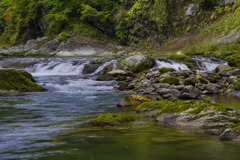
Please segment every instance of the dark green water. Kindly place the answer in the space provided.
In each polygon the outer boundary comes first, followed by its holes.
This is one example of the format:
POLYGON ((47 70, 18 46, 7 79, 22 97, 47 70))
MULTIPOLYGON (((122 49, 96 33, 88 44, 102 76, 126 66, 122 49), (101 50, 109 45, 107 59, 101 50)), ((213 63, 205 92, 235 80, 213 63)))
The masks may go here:
MULTIPOLYGON (((35 76, 39 84, 43 85, 50 91, 43 93, 27 93, 25 97, 9 98, 0 98, 0 160, 20 159, 61 160, 160 160, 240 160, 240 143, 232 142, 222 142, 218 141, 217 137, 208 135, 201 130, 188 130, 184 129, 164 127, 148 119, 144 118, 123 127, 104 128, 92 127, 87 123, 102 112, 122 112, 123 110, 116 107, 116 104, 123 99, 123 95, 114 89, 116 82, 98 82, 93 80, 94 76, 90 79, 80 74, 75 75, 67 74, 71 71, 65 66, 59 67, 54 70, 52 66, 49 68, 44 65, 39 65, 34 68, 27 68, 27 70, 32 72, 35 76)), ((79 59, 75 59, 73 64, 82 64, 86 60, 79 59)), ((49 61, 50 64, 57 66, 55 62, 49 61)), ((71 66, 75 71, 77 67, 71 66)), ((68 66, 69 61, 66 59, 68 66)))

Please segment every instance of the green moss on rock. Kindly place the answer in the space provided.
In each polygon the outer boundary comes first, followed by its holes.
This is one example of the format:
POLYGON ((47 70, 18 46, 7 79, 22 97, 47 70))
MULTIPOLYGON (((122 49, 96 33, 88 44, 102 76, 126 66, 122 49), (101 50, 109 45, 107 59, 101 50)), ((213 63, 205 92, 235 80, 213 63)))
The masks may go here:
POLYGON ((162 83, 166 83, 178 85, 179 83, 179 79, 177 77, 169 76, 170 77, 165 77, 162 81, 162 83))
POLYGON ((138 112, 143 109, 152 110, 157 109, 161 109, 168 104, 169 104, 170 101, 164 100, 160 101, 157 101, 145 102, 139 105, 136 109, 137 113, 138 112))
POLYGON ((195 86, 196 81, 197 83, 196 79, 192 78, 188 78, 184 81, 184 85, 191 85, 195 86))
POLYGON ((217 103, 213 101, 209 102, 202 101, 190 100, 186 101, 180 100, 175 100, 177 101, 172 102, 174 101, 169 102, 166 106, 159 111, 157 115, 159 115, 163 113, 180 113, 187 110, 191 108, 192 110, 187 113, 198 114, 202 111, 210 109, 215 109, 222 112, 222 113, 227 114, 228 111, 234 109, 231 107, 229 107, 223 104, 217 103))
POLYGON ((240 81, 236 81, 238 82, 235 82, 231 84, 232 88, 236 90, 240 90, 240 81))
POLYGON ((33 82, 35 81, 31 74, 25 71, 18 71, 13 69, 9 69, 7 70, 0 70, 0 89, 3 90, 16 90, 24 92, 29 91, 46 91, 46 89, 45 89, 39 85, 33 82))
POLYGON ((103 127, 106 126, 118 126, 122 125, 127 122, 132 121, 135 119, 132 117, 125 116, 121 114, 113 113, 101 113, 96 119, 91 121, 90 124, 97 126, 103 127))
POLYGON ((206 84, 210 83, 208 80, 200 75, 197 75, 196 77, 201 83, 206 84))
POLYGON ((176 69, 163 67, 159 69, 160 74, 163 74, 169 72, 176 71, 174 70, 176 69))

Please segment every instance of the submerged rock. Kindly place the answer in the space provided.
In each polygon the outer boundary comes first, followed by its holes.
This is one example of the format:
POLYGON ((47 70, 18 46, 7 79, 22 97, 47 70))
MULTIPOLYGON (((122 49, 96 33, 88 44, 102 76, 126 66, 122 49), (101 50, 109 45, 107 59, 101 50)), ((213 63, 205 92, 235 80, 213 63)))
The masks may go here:
POLYGON ((0 70, 0 90, 5 90, 9 91, 11 90, 24 92, 31 91, 46 91, 46 89, 35 83, 34 83, 35 81, 31 74, 25 71, 20 71, 12 69, 8 69, 6 70, 0 70))
POLYGON ((101 113, 96 119, 91 121, 90 124, 101 127, 110 126, 118 126, 122 125, 127 122, 135 120, 134 119, 133 117, 125 116, 120 114, 114 113, 101 113))

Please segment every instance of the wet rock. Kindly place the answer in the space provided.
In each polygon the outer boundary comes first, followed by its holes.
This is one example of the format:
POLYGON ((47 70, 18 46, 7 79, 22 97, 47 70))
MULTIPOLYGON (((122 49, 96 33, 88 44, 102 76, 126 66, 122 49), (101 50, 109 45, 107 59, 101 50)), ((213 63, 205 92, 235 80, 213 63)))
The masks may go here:
POLYGON ((119 85, 118 89, 121 91, 123 91, 127 88, 128 84, 127 82, 121 82, 119 85))
POLYGON ((161 83, 160 86, 160 88, 169 88, 171 85, 168 83, 161 83))
POLYGON ((195 98, 192 94, 188 93, 183 93, 178 97, 181 99, 195 99, 195 98))
POLYGON ((232 129, 227 129, 218 137, 220 141, 232 141, 239 136, 239 133, 236 131, 232 129))
POLYGON ((102 65, 115 59, 117 58, 114 56, 106 56, 104 57, 99 58, 84 66, 82 73, 85 74, 91 74, 93 73, 102 65))
POLYGON ((172 96, 177 98, 180 97, 181 93, 179 90, 175 89, 171 89, 170 93, 172 96))
POLYGON ((182 85, 173 85, 169 88, 172 89, 176 89, 180 91, 184 89, 183 88, 186 86, 182 85))
POLYGON ((123 70, 114 70, 107 73, 108 74, 114 76, 123 75, 127 75, 127 73, 123 70))
POLYGON ((167 94, 171 92, 171 90, 166 88, 160 88, 158 91, 159 95, 162 95, 167 94))
POLYGON ((214 84, 210 83, 206 85, 205 84, 205 89, 206 89, 210 92, 214 94, 220 93, 219 92, 219 90, 214 84))

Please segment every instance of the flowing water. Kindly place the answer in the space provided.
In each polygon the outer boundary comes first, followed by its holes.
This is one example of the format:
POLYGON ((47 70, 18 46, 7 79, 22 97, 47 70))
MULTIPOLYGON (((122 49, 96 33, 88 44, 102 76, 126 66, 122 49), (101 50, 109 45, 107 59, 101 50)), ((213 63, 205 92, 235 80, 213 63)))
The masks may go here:
POLYGON ((232 142, 219 142, 216 136, 209 136, 200 130, 171 128, 162 126, 146 118, 141 119, 123 127, 101 128, 91 126, 87 123, 102 112, 124 112, 124 110, 116 107, 117 103, 122 100, 124 95, 114 89, 117 85, 115 81, 105 82, 101 82, 95 81, 95 75, 82 75, 82 68, 94 58, 65 58, 31 59, 27 59, 7 59, 0 62, 3 67, 5 62, 15 62, 20 60, 23 68, 33 74, 39 84, 48 89, 47 92, 26 93, 27 96, 11 98, 0 98, 0 160, 13 159, 71 160, 132 160, 136 159, 143 160, 180 160, 193 159, 200 160, 204 159, 219 160, 236 160, 240 159, 240 153, 239 151, 240 143, 232 142))

